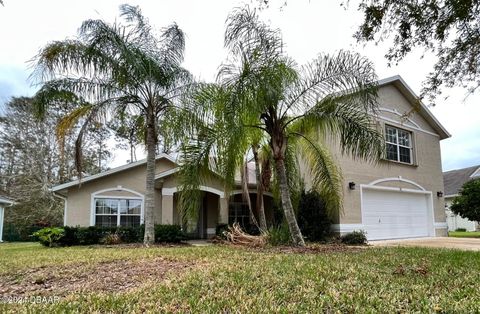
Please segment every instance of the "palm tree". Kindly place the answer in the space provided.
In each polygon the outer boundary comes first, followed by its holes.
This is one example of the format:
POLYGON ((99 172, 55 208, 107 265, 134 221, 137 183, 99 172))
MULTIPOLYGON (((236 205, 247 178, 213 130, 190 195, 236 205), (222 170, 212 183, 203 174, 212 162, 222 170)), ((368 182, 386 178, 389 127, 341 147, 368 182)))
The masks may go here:
POLYGON ((178 100, 191 81, 191 74, 181 67, 184 55, 184 35, 180 28, 175 24, 163 29, 158 37, 138 7, 127 5, 121 5, 120 10, 124 23, 109 24, 101 20, 88 20, 83 22, 77 39, 54 42, 43 48, 36 57, 32 78, 44 83, 39 95, 39 101, 37 107, 40 116, 45 113, 45 107, 53 94, 63 91, 74 93, 84 100, 81 106, 64 119, 62 134, 76 123, 84 123, 78 136, 76 159, 79 177, 81 174, 81 150, 82 138, 88 124, 93 121, 115 116, 120 112, 126 112, 144 117, 145 138, 147 154, 145 208, 145 232, 144 243, 149 244, 154 242, 154 194, 155 154, 158 141, 158 121, 169 121, 162 118, 178 109, 178 100))
MULTIPOLYGON (((299 162, 303 162, 312 179, 312 188, 321 194, 331 212, 342 208, 342 189, 341 176, 328 149, 328 142, 338 142, 342 153, 367 160, 377 160, 383 155, 383 140, 377 129, 372 115, 377 107, 376 76, 371 62, 357 54, 344 51, 331 55, 320 55, 307 65, 299 66, 285 54, 281 34, 260 21, 255 12, 246 7, 237 9, 228 17, 224 43, 231 53, 230 60, 221 67, 217 83, 204 86, 194 99, 191 111, 196 115, 202 117, 196 133, 201 135, 184 146, 183 182, 185 191, 193 191, 202 179, 197 176, 192 183, 192 169, 208 166, 223 177, 229 185, 254 138, 265 138, 272 155, 273 168, 284 214, 294 245, 305 246, 304 240, 296 220, 291 193, 296 184, 299 162), (216 155, 214 166, 204 160, 211 155, 216 155)), ((194 197, 193 193, 184 193, 184 197, 194 197)))

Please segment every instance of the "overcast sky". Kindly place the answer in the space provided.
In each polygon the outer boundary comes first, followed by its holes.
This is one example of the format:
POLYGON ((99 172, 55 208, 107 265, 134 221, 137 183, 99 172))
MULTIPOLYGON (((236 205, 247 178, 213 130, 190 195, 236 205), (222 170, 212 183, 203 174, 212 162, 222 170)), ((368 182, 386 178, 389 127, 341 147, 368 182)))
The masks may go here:
MULTIPOLYGON (((262 17, 274 27, 278 27, 282 30, 287 51, 299 64, 313 59, 319 52, 333 52, 340 49, 355 50, 370 58, 375 64, 379 79, 400 74, 415 92, 420 92, 422 82, 432 67, 434 58, 428 55, 421 59, 422 51, 416 51, 395 67, 388 67, 384 56, 387 46, 370 44, 365 47, 356 43, 352 36, 361 21, 362 16, 356 9, 355 0, 350 0, 350 7, 346 9, 339 5, 339 0, 304 0, 288 1, 288 6, 282 6, 283 0, 279 1, 271 0, 271 6, 261 12, 262 17)), ((86 19, 102 19, 113 22, 118 16, 118 6, 126 1, 102 0, 67 1, 63 0, 4 0, 4 7, 0 7, 0 106, 12 96, 32 95, 35 91, 27 79, 30 73, 28 62, 42 46, 51 41, 74 37, 82 21, 86 19)), ((133 5, 139 5, 155 27, 165 26, 175 21, 186 33, 186 50, 185 65, 195 76, 208 81, 213 81, 219 65, 224 58, 223 39, 225 20, 231 9, 249 2, 220 0, 214 1, 182 0, 128 1, 133 5)), ((480 94, 470 96, 465 99, 465 91, 461 89, 445 89, 436 106, 430 109, 451 134, 452 138, 441 141, 442 151, 443 171, 480 164, 480 94)), ((110 166, 122 165, 128 158, 128 152, 116 152, 110 166)))

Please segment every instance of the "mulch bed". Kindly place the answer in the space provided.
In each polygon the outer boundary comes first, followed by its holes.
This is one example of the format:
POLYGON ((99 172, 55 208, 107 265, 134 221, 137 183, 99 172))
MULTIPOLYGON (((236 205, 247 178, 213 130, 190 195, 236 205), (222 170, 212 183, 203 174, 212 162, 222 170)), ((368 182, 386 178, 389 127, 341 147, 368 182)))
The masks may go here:
POLYGON ((318 254, 333 253, 358 252, 363 251, 364 247, 354 246, 349 246, 341 244, 315 244, 313 245, 308 245, 304 247, 282 246, 273 247, 265 248, 262 250, 270 253, 303 254, 318 254))
POLYGON ((276 253, 290 253, 311 254, 337 253, 354 252, 361 252, 367 246, 350 246, 342 244, 307 244, 307 247, 299 247, 285 246, 273 247, 266 250, 276 253))
MULTIPOLYGON (((113 244, 109 245, 103 244, 97 244, 88 246, 88 247, 95 248, 102 248, 102 249, 106 248, 123 249, 142 248, 146 248, 147 246, 142 243, 123 243, 119 244, 113 244)), ((185 242, 180 242, 178 243, 156 243, 148 245, 149 248, 167 248, 184 247, 191 246, 189 243, 185 242)))
POLYGON ((360 252, 364 251, 364 249, 370 246, 353 246, 341 244, 334 243, 320 244, 308 244, 304 247, 284 246, 266 246, 262 247, 254 246, 247 246, 232 244, 225 241, 220 244, 236 248, 250 250, 254 252, 265 253, 272 253, 295 254, 315 254, 338 253, 343 253, 360 252))
POLYGON ((123 292, 143 285, 148 282, 159 282, 166 279, 167 274, 180 272, 193 266, 193 263, 175 261, 161 258, 153 259, 131 260, 116 260, 105 262, 100 262, 92 265, 76 264, 33 268, 19 271, 12 274, 0 275, 0 295, 31 296, 48 295, 63 296, 78 292, 123 292))

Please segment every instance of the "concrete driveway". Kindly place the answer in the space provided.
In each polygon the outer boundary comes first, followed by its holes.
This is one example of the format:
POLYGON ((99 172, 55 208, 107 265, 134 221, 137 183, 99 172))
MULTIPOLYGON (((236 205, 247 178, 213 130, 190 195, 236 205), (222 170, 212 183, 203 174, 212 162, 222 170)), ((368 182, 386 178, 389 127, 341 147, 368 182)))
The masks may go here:
POLYGON ((370 241, 369 244, 373 246, 409 246, 418 247, 441 248, 454 249, 465 250, 480 251, 480 238, 465 238, 443 237, 429 237, 425 238, 406 239, 394 240, 390 240, 370 241))

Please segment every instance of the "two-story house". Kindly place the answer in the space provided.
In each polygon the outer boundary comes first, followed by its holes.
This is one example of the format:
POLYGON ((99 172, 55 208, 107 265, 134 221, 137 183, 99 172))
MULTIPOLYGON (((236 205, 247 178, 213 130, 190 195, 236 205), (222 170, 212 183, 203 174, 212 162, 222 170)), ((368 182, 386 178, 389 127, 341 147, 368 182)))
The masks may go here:
MULTIPOLYGON (((440 140, 450 137, 445 129, 398 75, 378 82, 380 107, 376 117, 380 127, 385 135, 386 145, 385 159, 375 164, 358 161, 342 155, 333 146, 333 150, 344 177, 344 210, 335 218, 334 231, 344 233, 356 230, 366 230, 369 240, 432 236, 445 236, 447 229, 442 195, 443 185, 440 146, 440 140)), ((53 187, 55 194, 65 200, 64 225, 132 226, 143 223, 146 161, 142 160, 82 179, 82 185, 75 181, 53 187)), ((200 187, 205 194, 199 210, 197 235, 202 238, 213 236, 216 225, 249 218, 244 206, 234 206, 241 203, 241 189, 235 190, 226 195, 222 183, 219 179, 200 187)), ((178 164, 172 156, 163 154, 157 157, 155 208, 155 223, 171 224, 180 222, 177 208, 178 186, 175 174, 178 170, 178 164)), ((272 195, 266 192, 264 200, 268 219, 272 217, 272 195)), ((255 189, 252 185, 251 194, 255 205, 255 189)))

